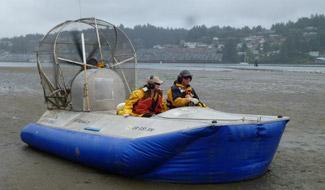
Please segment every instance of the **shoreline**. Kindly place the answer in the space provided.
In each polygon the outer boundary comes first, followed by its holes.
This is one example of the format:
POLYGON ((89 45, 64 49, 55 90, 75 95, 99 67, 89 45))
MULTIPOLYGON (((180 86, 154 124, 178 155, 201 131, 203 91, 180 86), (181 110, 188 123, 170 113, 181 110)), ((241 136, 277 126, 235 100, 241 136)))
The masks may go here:
MULTIPOLYGON (((240 70, 268 72, 284 72, 284 73, 288 72, 309 73, 321 74, 325 74, 325 65, 287 65, 283 64, 271 65, 260 65, 256 67, 252 65, 228 64, 222 64, 200 63, 165 63, 161 64, 157 63, 139 63, 135 66, 137 70, 147 69, 170 70, 181 70, 185 69, 190 70, 199 70, 207 72, 210 71, 223 71, 240 70)), ((36 63, 13 63, 13 65, 7 64, 3 65, 2 66, 0 62, 0 68, 3 70, 13 69, 22 70, 30 68, 37 69, 36 63)))
MULTIPOLYGON (((150 63, 157 64, 208 64, 225 65, 229 64, 230 65, 236 64, 240 65, 240 62, 233 62, 235 63, 225 62, 208 61, 204 60, 191 60, 177 61, 169 60, 165 61, 159 60, 147 60, 145 61, 141 60, 137 60, 138 64, 144 63, 146 64, 150 63)), ((323 63, 311 62, 313 63, 290 63, 268 62, 262 62, 258 63, 259 67, 261 65, 295 65, 299 66, 303 65, 320 66, 324 66, 325 68, 325 62, 323 63)), ((36 64, 36 60, 30 61, 14 61, 0 60, 0 63, 17 63, 36 64)), ((254 63, 249 63, 249 66, 254 66, 254 63)))

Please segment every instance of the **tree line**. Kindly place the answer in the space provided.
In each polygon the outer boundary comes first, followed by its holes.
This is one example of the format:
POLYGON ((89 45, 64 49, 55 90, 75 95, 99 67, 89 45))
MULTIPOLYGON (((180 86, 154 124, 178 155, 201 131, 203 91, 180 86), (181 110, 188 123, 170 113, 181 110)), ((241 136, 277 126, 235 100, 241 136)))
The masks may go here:
MULTIPOLYGON (((277 23, 272 25, 270 29, 266 29, 261 26, 236 28, 228 26, 221 27, 217 26, 208 27, 204 25, 195 26, 190 29, 178 28, 168 28, 158 27, 150 24, 142 25, 137 25, 132 28, 121 25, 118 27, 125 31, 135 45, 135 49, 149 49, 156 45, 166 45, 166 44, 178 46, 184 42, 197 42, 211 45, 216 47, 221 44, 223 48, 218 50, 223 54, 224 60, 233 62, 239 60, 238 52, 242 51, 248 54, 253 54, 244 39, 250 36, 263 36, 267 41, 260 47, 256 47, 260 54, 259 59, 265 62, 294 62, 307 61, 311 59, 307 52, 315 51, 324 55, 325 51, 325 15, 312 15, 308 17, 299 18, 296 22, 291 21, 284 23, 277 23), (280 36, 283 40, 279 43, 274 43, 269 37, 273 35, 280 36)), ((33 53, 37 49, 38 43, 42 38, 44 34, 26 34, 28 35, 0 39, 0 52, 17 53, 28 54, 33 53)))

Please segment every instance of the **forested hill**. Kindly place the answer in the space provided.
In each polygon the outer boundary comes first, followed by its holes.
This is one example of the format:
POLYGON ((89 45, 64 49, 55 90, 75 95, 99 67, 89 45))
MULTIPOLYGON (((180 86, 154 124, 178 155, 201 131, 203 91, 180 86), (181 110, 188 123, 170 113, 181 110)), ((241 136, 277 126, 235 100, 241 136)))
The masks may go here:
MULTIPOLYGON (((122 25, 118 26, 127 33, 139 52, 139 59, 143 58, 144 61, 159 60, 164 59, 159 57, 155 57, 155 54, 165 53, 175 57, 174 60, 178 61, 177 54, 173 55, 174 50, 184 53, 188 50, 194 52, 198 48, 201 53, 204 48, 209 49, 208 53, 213 54, 210 61, 223 62, 236 62, 243 61, 244 58, 249 61, 258 60, 261 62, 280 62, 284 63, 311 62, 317 57, 325 55, 325 15, 314 15, 298 19, 296 22, 279 23, 274 24, 269 30, 260 26, 252 27, 235 28, 230 26, 222 27, 217 26, 207 27, 205 25, 195 26, 191 29, 177 28, 167 28, 157 27, 149 24, 145 25, 139 25, 132 28, 125 27, 122 25), (147 51, 150 51, 152 56, 146 57, 147 51)), ((44 36, 41 34, 28 34, 28 35, 9 38, 4 38, 0 39, 0 60, 4 55, 13 54, 33 54, 38 45, 38 41, 44 36)), ((191 58, 185 61, 191 61, 191 58)), ((207 59, 203 57, 199 59, 207 59)))

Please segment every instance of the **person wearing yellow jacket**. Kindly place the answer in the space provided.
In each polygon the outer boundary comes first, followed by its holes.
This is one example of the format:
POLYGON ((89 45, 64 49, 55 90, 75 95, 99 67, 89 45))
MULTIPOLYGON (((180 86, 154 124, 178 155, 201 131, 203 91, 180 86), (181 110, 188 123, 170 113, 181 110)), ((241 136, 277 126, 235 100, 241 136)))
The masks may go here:
POLYGON ((156 76, 150 76, 147 81, 147 84, 143 87, 132 92, 129 97, 125 102, 124 108, 117 113, 120 115, 129 116, 150 117, 155 114, 159 114, 159 113, 167 111, 167 105, 165 100, 164 100, 162 91, 160 87, 160 86, 163 82, 156 76))
POLYGON ((179 74, 176 81, 174 81, 174 83, 172 87, 168 89, 167 94, 167 103, 169 108, 181 107, 186 106, 194 106, 207 107, 205 104, 200 101, 198 96, 195 91, 190 85, 190 83, 192 79, 192 75, 188 70, 184 70, 179 73, 179 74))

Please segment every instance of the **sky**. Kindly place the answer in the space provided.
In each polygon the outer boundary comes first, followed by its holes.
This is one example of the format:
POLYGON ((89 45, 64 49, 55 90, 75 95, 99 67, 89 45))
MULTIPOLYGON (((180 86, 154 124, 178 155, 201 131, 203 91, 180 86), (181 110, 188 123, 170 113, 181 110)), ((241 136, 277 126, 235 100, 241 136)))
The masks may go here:
POLYGON ((314 14, 325 14, 325 0, 0 0, 0 38, 17 36, 32 33, 39 33, 44 34, 56 25, 67 20, 73 20, 82 17, 95 17, 109 22, 116 25, 123 24, 124 26, 131 27, 141 24, 152 24, 156 26, 178 28, 190 28, 195 25, 205 25, 209 27, 218 25, 223 26, 241 27, 246 26, 250 27, 260 25, 267 28, 271 27, 272 24, 281 22, 294 21, 302 17, 308 17, 314 14))

